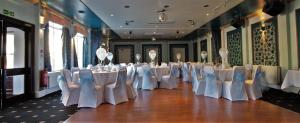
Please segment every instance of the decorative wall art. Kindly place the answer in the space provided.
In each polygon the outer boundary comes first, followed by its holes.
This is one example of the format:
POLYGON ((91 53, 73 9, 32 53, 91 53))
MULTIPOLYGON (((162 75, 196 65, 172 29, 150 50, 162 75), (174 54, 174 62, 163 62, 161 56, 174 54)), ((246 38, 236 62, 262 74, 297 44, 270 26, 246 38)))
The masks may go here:
POLYGON ((253 64, 256 65, 266 65, 277 66, 279 65, 279 61, 278 54, 279 56, 278 47, 278 33, 277 26, 278 28, 277 22, 277 18, 275 17, 272 18, 264 22, 265 26, 263 27, 261 22, 256 23, 251 25, 252 40, 253 58, 253 64))
POLYGON ((134 45, 115 45, 114 52, 115 50, 115 59, 114 59, 116 64, 121 63, 134 63, 134 45))
POLYGON ((170 44, 169 46, 170 50, 169 48, 170 52, 169 51, 170 55, 170 61, 172 62, 176 62, 178 61, 176 57, 176 54, 179 54, 177 53, 181 54, 181 58, 180 61, 185 62, 189 61, 188 50, 188 44, 170 44))
POLYGON ((240 28, 238 29, 237 29, 227 32, 227 48, 229 52, 228 57, 228 61, 231 66, 242 66, 243 64, 243 60, 242 43, 242 32, 240 28))

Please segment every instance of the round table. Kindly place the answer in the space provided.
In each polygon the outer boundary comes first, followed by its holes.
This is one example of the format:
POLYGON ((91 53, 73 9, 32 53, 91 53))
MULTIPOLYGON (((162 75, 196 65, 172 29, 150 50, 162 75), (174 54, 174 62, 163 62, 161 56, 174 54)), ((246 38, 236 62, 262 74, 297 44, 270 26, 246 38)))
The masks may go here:
MULTIPOLYGON (((95 80, 95 83, 99 85, 105 85, 110 84, 116 82, 118 73, 117 71, 92 71, 94 80, 95 80)), ((80 82, 79 73, 80 72, 75 72, 72 77, 72 78, 74 82, 78 82, 78 83, 80 82)))

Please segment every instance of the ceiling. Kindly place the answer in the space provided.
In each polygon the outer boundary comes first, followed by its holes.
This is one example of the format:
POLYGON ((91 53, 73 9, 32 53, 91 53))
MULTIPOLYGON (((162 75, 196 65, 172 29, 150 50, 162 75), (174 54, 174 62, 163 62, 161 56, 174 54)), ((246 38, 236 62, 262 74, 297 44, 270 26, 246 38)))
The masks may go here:
MULTIPOLYGON (((91 28, 101 28, 102 24, 103 26, 103 21, 87 7, 79 0, 42 0, 45 2, 52 8, 75 20, 91 28), (83 11, 85 13, 79 13, 79 11, 83 11)), ((32 1, 33 2, 38 0, 26 0, 28 1, 32 1)))
POLYGON ((245 0, 81 0, 85 5, 99 17, 116 33, 122 38, 125 39, 131 38, 132 39, 142 39, 155 37, 156 38, 170 39, 179 38, 183 37, 227 11, 244 1, 245 0), (170 7, 166 8, 165 14, 167 15, 167 21, 162 23, 158 21, 158 11, 163 9, 166 4, 170 7), (129 5, 129 8, 124 7, 129 5), (129 21, 127 26, 126 21, 129 21), (131 34, 128 32, 132 32, 131 34))

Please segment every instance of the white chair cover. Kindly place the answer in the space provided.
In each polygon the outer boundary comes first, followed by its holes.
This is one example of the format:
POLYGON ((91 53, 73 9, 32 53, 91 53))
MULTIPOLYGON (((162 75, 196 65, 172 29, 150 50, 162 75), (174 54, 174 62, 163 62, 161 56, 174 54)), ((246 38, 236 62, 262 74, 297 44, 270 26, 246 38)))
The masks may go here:
POLYGON ((161 63, 161 67, 167 67, 169 65, 167 63, 163 62, 161 63))
POLYGON ((70 70, 66 69, 63 69, 62 68, 61 73, 64 77, 67 83, 70 84, 76 84, 72 82, 72 74, 70 70))
POLYGON ((170 74, 168 75, 162 76, 162 79, 160 83, 160 88, 171 89, 177 88, 178 79, 177 79, 176 75, 178 70, 176 69, 179 69, 174 66, 172 66, 170 72, 170 74))
POLYGON ((189 80, 189 76, 190 78, 189 73, 189 68, 187 63, 183 63, 182 70, 182 79, 184 82, 188 82, 189 80))
POLYGON ((236 66, 232 69, 234 69, 233 78, 232 76, 232 81, 225 81, 223 85, 223 97, 232 101, 235 101, 248 100, 248 97, 246 93, 245 84, 245 68, 241 66, 236 66))
POLYGON ((153 72, 150 67, 151 66, 146 65, 148 66, 144 66, 143 69, 143 78, 142 85, 142 89, 152 90, 157 87, 157 80, 153 72))
POLYGON ((252 74, 253 71, 254 73, 253 69, 253 65, 252 64, 249 64, 245 65, 245 70, 246 80, 249 80, 253 79, 252 74))
POLYGON ((69 87, 64 76, 60 75, 57 77, 57 81, 62 92, 62 95, 61 100, 64 106, 68 106, 76 104, 78 104, 78 103, 80 88, 79 86, 71 86, 69 87))
POLYGON ((193 65, 191 69, 193 88, 193 92, 194 91, 196 95, 204 95, 205 89, 206 84, 204 79, 200 77, 202 76, 201 73, 202 69, 196 69, 194 65, 193 65))
POLYGON ((134 80, 133 87, 136 89, 141 89, 142 88, 143 76, 143 67, 141 66, 139 66, 135 69, 138 69, 136 71, 137 73, 136 78, 134 80))
POLYGON ((88 107, 95 108, 103 102, 103 94, 104 90, 102 86, 96 85, 93 76, 92 71, 88 69, 81 69, 79 72, 80 81, 80 85, 81 85, 79 98, 78 107, 88 107))
POLYGON ((72 76, 74 72, 77 72, 81 69, 77 67, 72 67, 71 70, 72 76))
POLYGON ((220 98, 221 97, 222 89, 222 85, 221 81, 217 80, 217 78, 215 74, 214 70, 212 66, 206 66, 204 67, 205 77, 205 81, 206 83, 204 95, 205 96, 216 98, 220 98))
POLYGON ((254 72, 255 73, 253 79, 251 80, 246 80, 246 88, 247 94, 250 99, 254 100, 258 99, 262 97, 262 90, 261 85, 259 79, 260 81, 261 75, 261 66, 260 66, 256 67, 256 68, 254 72))
POLYGON ((137 94, 137 91, 138 90, 134 89, 133 84, 135 80, 137 77, 136 78, 137 74, 136 69, 133 65, 132 68, 133 68, 131 72, 130 72, 131 74, 127 80, 126 85, 126 89, 128 97, 128 98, 132 99, 136 98, 137 94))
POLYGON ((116 79, 116 82, 105 86, 105 101, 109 103, 115 105, 124 102, 128 101, 128 98, 126 88, 127 71, 125 70, 120 70, 122 71, 118 71, 118 75, 116 79))

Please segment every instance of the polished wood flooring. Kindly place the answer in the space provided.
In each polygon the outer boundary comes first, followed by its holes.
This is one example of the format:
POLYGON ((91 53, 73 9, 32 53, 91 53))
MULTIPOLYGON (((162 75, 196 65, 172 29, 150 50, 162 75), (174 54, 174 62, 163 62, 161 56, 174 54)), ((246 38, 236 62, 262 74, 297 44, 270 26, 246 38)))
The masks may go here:
POLYGON ((81 109, 67 120, 67 122, 95 122, 110 123, 114 122, 119 123, 123 122, 132 123, 170 123, 215 122, 235 122, 239 123, 248 122, 255 123, 259 122, 266 123, 264 122, 275 123, 279 122, 294 123, 300 123, 300 114, 288 110, 266 102, 260 100, 244 102, 232 102, 225 99, 217 99, 201 96, 195 96, 193 93, 191 84, 181 83, 178 89, 173 90, 157 89, 153 91, 138 91, 138 98, 134 100, 114 106, 109 104, 102 104, 96 109, 81 109))

